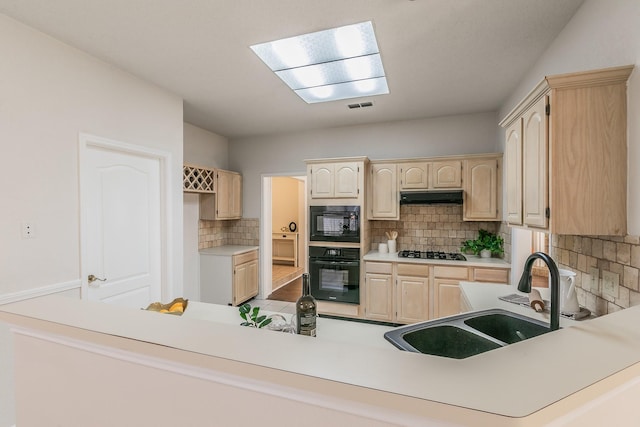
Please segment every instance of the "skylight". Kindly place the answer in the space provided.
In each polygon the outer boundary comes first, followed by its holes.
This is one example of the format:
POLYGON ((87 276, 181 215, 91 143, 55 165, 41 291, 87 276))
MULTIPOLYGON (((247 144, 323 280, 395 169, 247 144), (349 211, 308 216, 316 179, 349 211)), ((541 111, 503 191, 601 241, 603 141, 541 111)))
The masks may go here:
POLYGON ((292 90, 308 103, 314 103, 385 94, 389 91, 372 23, 365 22, 250 46, 251 48, 274 73, 278 75, 292 90))

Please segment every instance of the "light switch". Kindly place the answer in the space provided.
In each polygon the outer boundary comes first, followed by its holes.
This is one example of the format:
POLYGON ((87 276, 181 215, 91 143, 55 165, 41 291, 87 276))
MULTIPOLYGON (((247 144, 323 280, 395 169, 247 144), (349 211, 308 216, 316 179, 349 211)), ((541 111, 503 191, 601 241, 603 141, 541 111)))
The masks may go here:
POLYGON ((603 290, 602 288, 603 295, 607 295, 614 298, 618 298, 619 274, 614 273, 607 271, 602 271, 603 290))

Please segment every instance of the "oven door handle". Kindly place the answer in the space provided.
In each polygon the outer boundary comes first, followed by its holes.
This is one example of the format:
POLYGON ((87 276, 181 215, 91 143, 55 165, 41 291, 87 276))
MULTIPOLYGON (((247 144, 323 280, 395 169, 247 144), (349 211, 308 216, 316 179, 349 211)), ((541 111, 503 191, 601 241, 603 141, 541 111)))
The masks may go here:
POLYGON ((330 261, 314 260, 310 260, 310 263, 317 264, 332 265, 345 266, 349 266, 358 267, 359 265, 359 261, 330 261))

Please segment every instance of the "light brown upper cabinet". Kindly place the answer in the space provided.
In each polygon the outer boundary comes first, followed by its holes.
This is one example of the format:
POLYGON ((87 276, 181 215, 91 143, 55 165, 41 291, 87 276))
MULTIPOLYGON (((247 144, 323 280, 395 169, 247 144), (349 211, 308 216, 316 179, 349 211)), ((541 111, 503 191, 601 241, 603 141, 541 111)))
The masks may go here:
POLYGON ((386 164, 378 163, 372 163, 370 166, 370 176, 368 188, 368 204, 367 215, 368 219, 399 219, 399 194, 398 189, 397 166, 395 163, 386 164))
POLYGON ((462 160, 453 160, 439 160, 431 162, 403 162, 399 163, 400 182, 400 190, 426 190, 431 189, 462 188, 462 160))
POLYGON ((309 186, 309 197, 312 199, 356 199, 360 197, 364 181, 363 177, 364 173, 364 160, 354 160, 326 159, 321 162, 310 160, 307 161, 307 171, 309 186))
POLYGON ((499 123, 506 130, 505 165, 507 180, 507 221, 512 225, 535 229, 544 229, 556 234, 579 235, 626 235, 627 198, 627 117, 626 104, 627 80, 634 66, 625 66, 598 70, 551 76, 547 77, 499 123))
POLYGON ((217 185, 216 189, 217 199, 216 214, 218 219, 237 219, 242 217, 242 177, 239 173, 220 170, 216 170, 217 185))
POLYGON ((440 189, 441 188, 461 188, 462 184, 462 160, 453 160, 451 161, 437 161, 433 162, 431 167, 432 173, 432 188, 440 189))
POLYGON ((489 157, 487 158, 476 158, 465 160, 465 164, 464 169, 465 173, 464 186, 464 215, 463 219, 466 221, 496 221, 501 220, 501 175, 500 171, 501 157, 489 157))
POLYGON ((506 134, 504 161, 505 187, 507 203, 506 204, 506 216, 507 222, 513 225, 522 225, 522 125, 522 119, 514 121, 507 129, 506 134))
POLYGON ((400 175, 400 190, 423 190, 429 188, 429 177, 430 163, 426 162, 409 162, 405 163, 398 164, 400 175))
POLYGON ((242 218, 242 177, 239 173, 217 169, 215 171, 215 194, 200 194, 200 219, 207 220, 223 220, 238 219, 242 218))

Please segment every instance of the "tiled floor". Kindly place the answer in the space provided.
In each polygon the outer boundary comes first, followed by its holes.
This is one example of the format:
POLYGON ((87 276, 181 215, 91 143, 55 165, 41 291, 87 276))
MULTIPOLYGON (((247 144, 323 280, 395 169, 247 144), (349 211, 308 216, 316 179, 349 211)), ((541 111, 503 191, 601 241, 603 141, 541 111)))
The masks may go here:
POLYGON ((252 307, 260 307, 262 310, 279 313, 295 314, 295 303, 282 301, 272 300, 266 300, 258 299, 255 298, 249 301, 252 307))

